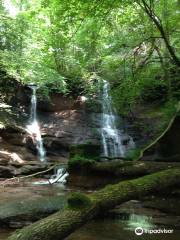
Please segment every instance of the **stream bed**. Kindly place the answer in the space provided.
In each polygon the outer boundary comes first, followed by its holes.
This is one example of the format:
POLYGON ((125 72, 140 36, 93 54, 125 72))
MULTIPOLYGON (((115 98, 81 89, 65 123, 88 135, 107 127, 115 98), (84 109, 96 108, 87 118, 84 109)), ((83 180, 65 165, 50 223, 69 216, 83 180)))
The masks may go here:
MULTIPOLYGON (((176 199, 170 200, 171 204, 169 203, 167 199, 157 198, 152 196, 142 201, 132 200, 119 206, 103 216, 88 223, 67 237, 66 240, 132 240, 140 238, 144 240, 160 240, 164 239, 171 240, 175 240, 180 239, 180 214, 176 212, 175 208, 180 202, 176 199), (140 236, 135 234, 135 227, 141 227, 144 229, 162 229, 173 230, 173 233, 162 233, 156 234, 144 233, 140 236), (168 207, 171 208, 167 211, 166 211, 168 207)), ((43 217, 62 208, 66 202, 67 195, 72 191, 79 190, 81 189, 71 189, 64 186, 63 184, 59 183, 51 185, 49 184, 42 184, 42 179, 33 179, 32 181, 19 184, 19 185, 0 188, 1 199, 0 197, 0 220, 1 224, 0 229, 0 240, 6 240, 7 238, 14 230, 22 227, 22 220, 24 225, 27 225, 36 220, 32 215, 37 215, 43 217), (2 221, 3 211, 7 214, 5 220, 9 221, 9 226, 4 226, 2 221), (29 210, 25 207, 29 204, 29 210), (23 214, 27 214, 25 219, 23 214)))

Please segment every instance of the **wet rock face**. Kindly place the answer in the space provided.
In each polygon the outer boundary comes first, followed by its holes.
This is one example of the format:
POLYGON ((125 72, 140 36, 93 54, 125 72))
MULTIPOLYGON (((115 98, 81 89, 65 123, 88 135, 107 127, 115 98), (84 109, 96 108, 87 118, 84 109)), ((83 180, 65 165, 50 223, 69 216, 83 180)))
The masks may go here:
POLYGON ((8 128, 1 130, 0 134, 3 140, 4 140, 13 145, 18 146, 24 146, 24 142, 25 134, 26 134, 25 130, 19 128, 19 129, 13 126, 9 127, 6 127, 8 128))
MULTIPOLYGON (((92 151, 99 152, 98 156, 100 156, 100 150, 102 143, 102 138, 101 134, 102 128, 102 113, 95 112, 91 112, 88 107, 83 109, 69 110, 65 110, 57 112, 53 112, 49 113, 41 112, 40 118, 41 120, 42 126, 41 126, 44 143, 47 153, 51 154, 52 151, 64 154, 65 152, 69 151, 72 145, 89 145, 92 151), (94 149, 90 146, 95 146, 94 149)), ((121 135, 122 145, 127 146, 130 140, 129 134, 135 134, 129 127, 129 125, 121 118, 117 119, 118 121, 119 135, 121 135)))
POLYGON ((175 161, 180 161, 180 117, 176 117, 176 118, 171 127, 166 133, 160 141, 156 144, 149 150, 146 152, 143 158, 145 160, 154 160, 167 161, 172 161, 177 162, 175 161))
POLYGON ((64 111, 52 113, 53 114, 44 114, 42 115, 43 119, 42 132, 46 139, 54 137, 58 139, 66 145, 73 144, 81 144, 87 142, 85 141, 92 142, 99 141, 99 134, 100 136, 98 129, 100 124, 99 120, 100 122, 99 116, 95 116, 92 114, 86 113, 85 111, 77 110, 64 110, 64 111))
POLYGON ((38 109, 41 111, 46 112, 53 112, 67 110, 71 109, 71 110, 75 109, 79 109, 83 108, 84 103, 80 100, 82 99, 76 98, 66 97, 59 93, 53 93, 55 94, 51 94, 50 99, 39 99, 38 105, 38 109))
POLYGON ((179 155, 179 161, 180 159, 180 117, 177 117, 174 122, 171 128, 161 140, 159 144, 159 150, 161 154, 165 157, 174 156, 179 155))
MULTIPOLYGON (((48 156, 69 157, 69 153, 72 145, 89 145, 92 151, 100 153, 100 147, 102 143, 101 134, 101 127, 102 113, 92 112, 86 108, 82 109, 70 109, 60 111, 52 112, 38 112, 39 119, 43 141, 48 156)), ((29 135, 24 131, 17 130, 12 127, 4 130, 1 134, 2 138, 8 143, 8 149, 11 148, 10 151, 14 151, 20 153, 23 160, 33 160, 29 158, 30 153, 36 155, 37 151, 36 147, 30 135, 29 135), (24 149, 28 149, 27 154, 25 153, 24 149)), ((123 135, 122 144, 126 145, 129 140, 124 132, 123 135)), ((118 126, 122 128, 122 119, 120 124, 118 126)))
MULTIPOLYGON (((56 156, 68 158, 71 146, 74 145, 81 145, 83 144, 98 147, 94 147, 94 152, 99 151, 102 140, 101 138, 102 116, 101 102, 96 99, 85 101, 84 97, 80 96, 76 98, 62 96, 62 94, 56 93, 52 95, 50 100, 46 100, 38 99, 37 105, 38 111, 37 113, 39 120, 42 136, 47 155, 48 156, 56 156)), ((12 126, 11 128, 6 128, 0 135, 9 145, 14 146, 12 147, 17 149, 14 151, 20 153, 23 160, 32 160, 29 156, 30 154, 37 155, 37 150, 31 137, 24 131, 17 129, 12 126), (23 149, 27 149, 28 157, 25 153, 23 149)), ((16 96, 14 98, 14 104, 26 105, 25 109, 26 119, 22 117, 24 113, 21 113, 18 119, 23 120, 18 124, 25 128, 28 122, 28 119, 30 107, 30 96, 31 92, 29 88, 24 88, 24 93, 22 87, 18 87, 16 96)), ((118 126, 120 135, 122 128, 126 129, 125 131, 131 134, 127 128, 129 127, 124 128, 123 122, 120 117, 118 120, 118 126)), ((122 138, 122 144, 126 145, 129 141, 128 136, 124 131, 122 138)), ((14 152, 13 148, 10 150, 14 152)))
POLYGON ((65 110, 58 112, 47 114, 43 113, 41 116, 43 124, 42 125, 42 131, 44 142, 45 147, 47 151, 47 153, 52 154, 52 152, 55 154, 60 154, 65 156, 69 152, 71 145, 92 144, 99 145, 101 140, 100 133, 100 124, 99 120, 100 116, 96 116, 92 113, 88 113, 82 110, 65 110))
POLYGON ((13 177, 13 174, 14 172, 12 167, 4 166, 0 166, 0 178, 3 177, 4 178, 8 178, 13 177))

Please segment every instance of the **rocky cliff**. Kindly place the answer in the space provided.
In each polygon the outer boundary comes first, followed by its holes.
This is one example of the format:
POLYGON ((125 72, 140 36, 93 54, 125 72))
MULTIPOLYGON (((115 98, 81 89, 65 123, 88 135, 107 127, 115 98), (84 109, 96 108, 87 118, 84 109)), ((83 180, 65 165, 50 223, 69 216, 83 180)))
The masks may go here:
MULTIPOLYGON (((42 99, 40 94, 38 98, 38 115, 43 139, 47 154, 48 161, 63 161, 69 158, 69 153, 76 155, 81 154, 87 157, 95 158, 100 156, 101 150, 101 123, 102 117, 101 108, 101 104, 97 98, 85 101, 83 97, 74 98, 71 96, 64 96, 61 94, 55 93, 48 98, 42 99)), ((18 83, 16 86, 16 91, 10 94, 6 100, 7 106, 1 108, 1 114, 0 121, 4 123, 0 129, 0 165, 7 165, 13 162, 19 164, 29 162, 27 163, 38 161, 36 154, 36 149, 31 138, 27 133, 25 129, 29 118, 31 92, 29 88, 18 83)), ((134 116, 125 118, 117 117, 118 128, 122 138, 122 144, 126 145, 130 136, 134 139, 137 149, 151 141, 158 133, 163 125, 162 124, 163 117, 161 113, 156 114, 148 113, 149 109, 142 108, 136 112, 134 116)), ((178 136, 179 129, 177 121, 172 129, 173 133, 169 133, 166 140, 162 140, 162 145, 158 148, 158 156, 163 157, 163 149, 169 152, 168 157, 174 156, 176 151, 175 146, 172 142, 174 134, 178 136), (163 142, 164 141, 169 144, 168 145, 163 142)), ((148 155, 155 160, 157 148, 148 155)))

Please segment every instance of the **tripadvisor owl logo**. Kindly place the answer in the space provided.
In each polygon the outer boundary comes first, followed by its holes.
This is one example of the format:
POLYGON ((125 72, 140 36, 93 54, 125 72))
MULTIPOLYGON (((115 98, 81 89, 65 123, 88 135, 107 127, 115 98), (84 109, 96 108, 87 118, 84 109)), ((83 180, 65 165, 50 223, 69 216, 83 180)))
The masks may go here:
POLYGON ((135 234, 138 235, 142 235, 143 233, 143 228, 139 227, 138 226, 135 230, 135 234))
POLYGON ((166 228, 160 229, 143 229, 142 227, 138 227, 136 228, 135 229, 135 233, 136 235, 149 234, 171 234, 175 231, 172 229, 164 229, 166 228))

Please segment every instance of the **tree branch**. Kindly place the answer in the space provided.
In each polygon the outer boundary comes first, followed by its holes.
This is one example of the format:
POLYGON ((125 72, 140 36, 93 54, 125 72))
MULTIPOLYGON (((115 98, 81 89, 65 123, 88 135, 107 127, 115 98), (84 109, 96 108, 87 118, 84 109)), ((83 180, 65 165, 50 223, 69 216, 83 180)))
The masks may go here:
POLYGON ((170 44, 167 36, 160 19, 158 17, 155 13, 150 7, 145 0, 138 0, 137 3, 138 5, 142 7, 142 8, 153 22, 155 26, 156 26, 160 33, 165 43, 167 49, 172 59, 177 66, 180 67, 180 60, 177 56, 174 50, 174 49, 170 44))

